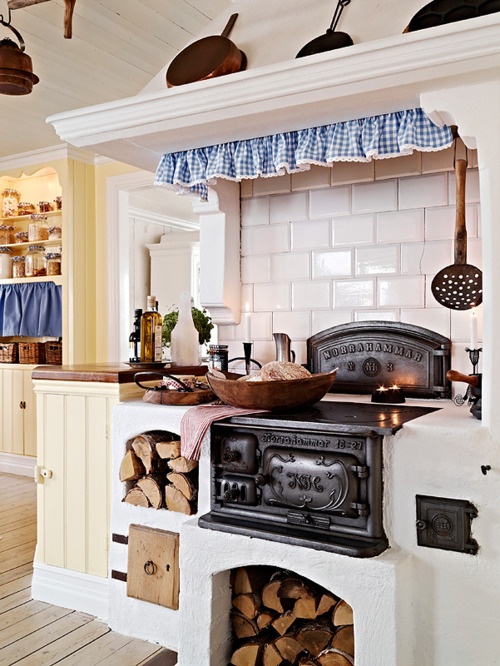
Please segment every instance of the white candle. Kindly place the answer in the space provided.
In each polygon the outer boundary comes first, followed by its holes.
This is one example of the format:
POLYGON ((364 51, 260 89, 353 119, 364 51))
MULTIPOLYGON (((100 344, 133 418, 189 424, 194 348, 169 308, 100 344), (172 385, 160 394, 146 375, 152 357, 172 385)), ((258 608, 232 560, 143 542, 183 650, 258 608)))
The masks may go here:
POLYGON ((476 349, 477 347, 478 324, 477 321, 477 313, 475 308, 472 308, 470 316, 470 349, 476 349))
POLYGON ((249 343, 251 342, 251 325, 249 307, 247 303, 246 306, 245 313, 243 314, 244 324, 244 342, 249 343))

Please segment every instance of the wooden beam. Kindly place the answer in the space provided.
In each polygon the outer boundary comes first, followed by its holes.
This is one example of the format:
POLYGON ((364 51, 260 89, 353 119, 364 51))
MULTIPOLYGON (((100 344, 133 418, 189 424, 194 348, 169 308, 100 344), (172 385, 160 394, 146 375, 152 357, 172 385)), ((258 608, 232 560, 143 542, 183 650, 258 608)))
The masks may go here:
POLYGON ((47 2, 49 0, 8 0, 8 5, 11 10, 28 7, 32 5, 38 4, 43 2, 47 2))

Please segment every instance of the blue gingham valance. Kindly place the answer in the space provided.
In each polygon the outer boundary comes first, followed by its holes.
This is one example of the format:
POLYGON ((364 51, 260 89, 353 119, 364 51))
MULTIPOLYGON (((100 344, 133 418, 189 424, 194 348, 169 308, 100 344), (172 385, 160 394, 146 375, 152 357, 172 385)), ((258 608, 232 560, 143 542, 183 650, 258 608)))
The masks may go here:
POLYGON ((366 162, 372 159, 382 159, 411 154, 415 149, 421 151, 438 151, 450 146, 453 141, 452 131, 448 126, 439 127, 432 122, 420 108, 396 112, 306 129, 165 154, 156 171, 155 184, 172 188, 180 192, 192 191, 198 193, 202 199, 207 200, 208 186, 218 178, 238 181, 263 177, 271 177, 306 170, 312 165, 331 166, 334 162, 347 161, 366 162))

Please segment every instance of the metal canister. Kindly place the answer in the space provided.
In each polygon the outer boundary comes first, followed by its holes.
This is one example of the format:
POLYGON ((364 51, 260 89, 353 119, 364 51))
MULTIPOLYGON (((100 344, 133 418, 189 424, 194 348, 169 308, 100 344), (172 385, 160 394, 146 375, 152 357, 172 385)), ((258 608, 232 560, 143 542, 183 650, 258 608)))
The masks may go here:
POLYGON ((228 345, 209 345, 209 367, 215 369, 222 371, 228 371, 228 345))

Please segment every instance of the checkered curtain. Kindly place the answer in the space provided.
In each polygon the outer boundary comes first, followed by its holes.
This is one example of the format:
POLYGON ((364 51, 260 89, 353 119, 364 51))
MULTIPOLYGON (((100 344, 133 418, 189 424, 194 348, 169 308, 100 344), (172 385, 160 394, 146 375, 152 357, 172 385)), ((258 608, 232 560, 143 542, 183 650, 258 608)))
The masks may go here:
POLYGON ((307 170, 312 165, 330 166, 339 161, 367 162, 373 159, 382 159, 411 154, 413 150, 426 151, 437 151, 448 147, 453 143, 452 131, 448 126, 438 127, 418 108, 306 129, 171 153, 164 155, 157 169, 155 185, 170 187, 179 192, 191 191, 197 193, 203 200, 207 199, 209 185, 219 178, 240 181, 247 178, 270 177, 307 170))

